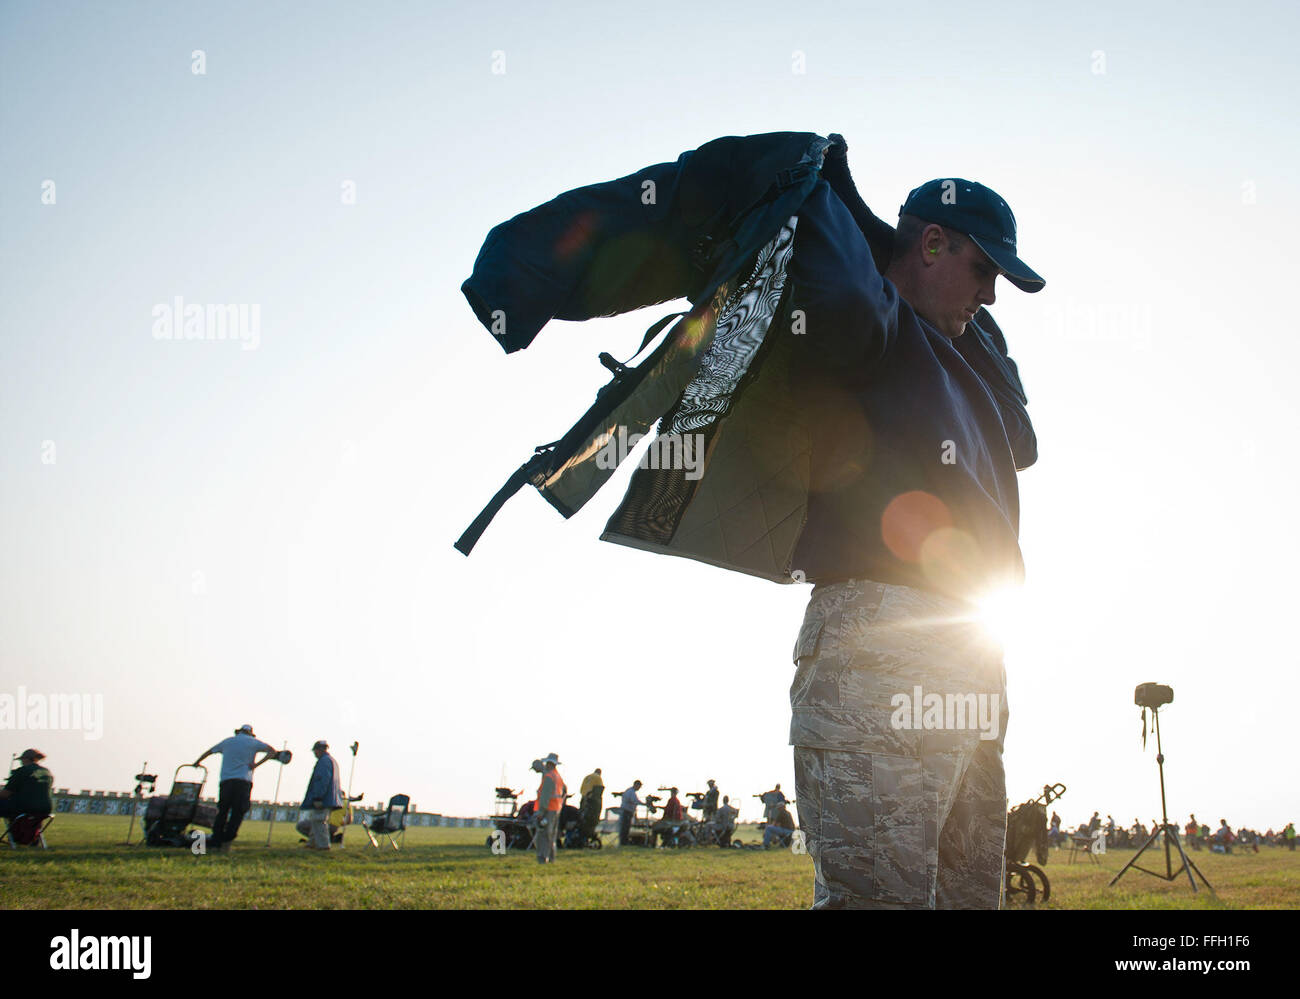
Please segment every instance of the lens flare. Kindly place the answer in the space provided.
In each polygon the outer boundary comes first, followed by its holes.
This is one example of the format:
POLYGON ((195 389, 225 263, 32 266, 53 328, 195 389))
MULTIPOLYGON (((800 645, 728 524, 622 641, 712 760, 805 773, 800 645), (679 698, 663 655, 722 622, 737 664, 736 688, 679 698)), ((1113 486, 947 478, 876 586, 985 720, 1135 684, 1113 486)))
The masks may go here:
POLYGON ((881 532, 884 543, 895 556, 903 561, 914 563, 919 561, 923 543, 935 530, 952 527, 952 518, 945 503, 937 497, 924 491, 916 490, 897 495, 887 506, 882 516, 881 532))

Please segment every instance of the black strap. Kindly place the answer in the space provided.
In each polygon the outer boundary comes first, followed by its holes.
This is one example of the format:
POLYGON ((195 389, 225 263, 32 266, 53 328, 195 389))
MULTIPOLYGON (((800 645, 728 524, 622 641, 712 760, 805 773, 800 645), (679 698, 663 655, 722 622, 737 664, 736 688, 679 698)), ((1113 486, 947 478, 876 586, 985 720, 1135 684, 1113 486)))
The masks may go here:
POLYGON ((485 530, 505 503, 549 463, 551 456, 549 448, 554 445, 547 445, 538 449, 531 458, 516 470, 455 543, 454 547, 464 555, 468 556, 485 530))
POLYGON ((631 362, 644 351, 649 344, 655 339, 672 320, 688 315, 688 311, 666 315, 652 325, 646 332, 636 352, 625 362, 620 362, 607 352, 601 352, 598 356, 599 362, 615 375, 614 379, 598 390, 597 399, 601 398, 609 389, 617 385, 622 377, 630 370, 631 362))
MULTIPOLYGON (((552 453, 559 441, 536 447, 534 455, 514 472, 455 543, 454 547, 468 557, 483 533, 507 501, 539 473, 544 473, 552 458, 552 453)), ((673 320, 689 314, 684 312, 667 315, 656 322, 646 331, 640 346, 628 363, 641 353, 673 320)), ((627 369, 629 365, 616 361, 610 354, 602 352, 599 356, 600 362, 615 374, 615 379, 599 391, 598 396, 617 382, 627 369)))
POLYGON ((652 325, 646 332, 638 349, 627 362, 623 362, 625 367, 646 349, 646 348, 672 320, 688 315, 688 312, 680 312, 665 316, 652 325))

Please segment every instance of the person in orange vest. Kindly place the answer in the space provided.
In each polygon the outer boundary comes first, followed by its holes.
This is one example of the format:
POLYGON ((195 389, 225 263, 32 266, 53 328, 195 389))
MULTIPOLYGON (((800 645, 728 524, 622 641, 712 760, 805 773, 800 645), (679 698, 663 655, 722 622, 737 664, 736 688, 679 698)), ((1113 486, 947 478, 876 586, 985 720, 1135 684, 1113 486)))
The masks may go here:
POLYGON ((543 774, 539 788, 536 809, 539 826, 535 836, 538 863, 549 863, 554 860, 561 813, 565 798, 566 786, 557 768, 559 761, 555 752, 542 759, 534 761, 533 768, 543 774))

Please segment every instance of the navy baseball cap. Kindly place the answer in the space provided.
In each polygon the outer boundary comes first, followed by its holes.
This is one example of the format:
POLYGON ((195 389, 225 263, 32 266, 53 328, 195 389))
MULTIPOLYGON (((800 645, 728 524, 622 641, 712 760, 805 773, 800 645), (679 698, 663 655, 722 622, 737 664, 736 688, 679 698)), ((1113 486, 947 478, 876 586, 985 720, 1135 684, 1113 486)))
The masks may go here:
POLYGON ((1016 241, 1016 221, 1010 208, 998 194, 982 184, 958 178, 943 178, 930 181, 911 191, 900 212, 965 234, 995 263, 1002 269, 1010 282, 1023 291, 1031 293, 1041 290, 1046 282, 1017 256, 1016 241))

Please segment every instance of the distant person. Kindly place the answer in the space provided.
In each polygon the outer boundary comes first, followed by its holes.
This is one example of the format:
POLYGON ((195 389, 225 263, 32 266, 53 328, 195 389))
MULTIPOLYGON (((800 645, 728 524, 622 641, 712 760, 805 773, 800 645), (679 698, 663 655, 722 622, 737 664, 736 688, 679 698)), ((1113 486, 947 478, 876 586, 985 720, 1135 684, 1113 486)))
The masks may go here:
POLYGON ((759 796, 760 800, 764 806, 764 817, 766 821, 770 821, 772 816, 778 806, 787 802, 787 798, 781 790, 781 786, 778 782, 772 790, 765 792, 759 796))
POLYGON ((714 780, 710 778, 707 782, 708 791, 705 793, 702 814, 702 821, 707 822, 711 821, 714 817, 718 809, 719 791, 714 780))
POLYGON ((1231 854, 1232 850, 1231 847, 1236 837, 1224 818, 1221 818, 1221 823, 1219 828, 1215 831, 1214 838, 1214 842, 1222 847, 1225 854, 1231 854))
MULTIPOLYGON (((365 825, 370 821, 364 812, 354 813, 353 803, 361 801, 364 797, 364 793, 351 796, 345 796, 345 803, 330 813, 329 820, 330 843, 342 845, 344 838, 344 829, 355 821, 365 825)), ((376 813, 375 818, 382 819, 386 816, 386 811, 381 811, 376 813)))
POLYGON ((663 817, 652 826, 650 842, 651 847, 655 847, 657 837, 662 835, 665 839, 665 845, 675 844, 677 840, 675 830, 681 826, 684 816, 684 809, 678 796, 679 789, 671 786, 669 799, 663 804, 663 817))
POLYGON ((641 789, 643 783, 639 780, 635 780, 631 786, 621 793, 619 828, 619 845, 624 846, 629 843, 630 831, 637 807, 642 804, 636 792, 641 789))
POLYGON ((1094 832, 1101 827, 1101 822, 1098 811, 1094 811, 1092 816, 1088 823, 1087 830, 1089 834, 1094 832))
POLYGON ((536 811, 539 827, 535 840, 538 864, 553 863, 566 790, 564 782, 557 769, 559 762, 557 754, 552 753, 543 759, 534 761, 533 766, 542 776, 538 792, 536 811))
POLYGON ((1062 820, 1058 813, 1053 810, 1049 832, 1049 844, 1053 846, 1059 846, 1063 838, 1061 827, 1062 820))
POLYGON ((764 850, 768 848, 773 844, 780 846, 788 846, 795 828, 795 823, 785 803, 777 803, 772 816, 768 821, 764 832, 763 843, 764 850))
POLYGON ((1199 826, 1193 813, 1184 827, 1184 834, 1189 846, 1195 850, 1200 850, 1199 836, 1198 838, 1199 826))
POLYGON ((588 794, 594 790, 599 790, 603 793, 604 785, 601 768, 597 767, 592 773, 583 778, 580 787, 580 800, 585 799, 588 794))
POLYGON ((594 834, 602 813, 604 784, 599 766, 581 782, 580 789, 580 812, 582 829, 585 836, 590 836, 594 834))
POLYGON ((1288 849, 1294 852, 1295 848, 1296 832, 1293 822, 1289 821, 1287 825, 1281 833, 1284 844, 1288 849))
POLYGON ((31 748, 24 751, 19 758, 19 766, 10 773, 4 788, 0 790, 0 816, 11 819, 23 814, 38 816, 49 816, 53 811, 51 791, 54 777, 40 762, 46 755, 38 749, 31 748))
POLYGON ((328 743, 324 740, 319 740, 311 747, 317 761, 310 779, 301 808, 310 812, 308 819, 309 841, 306 845, 307 850, 330 850, 330 836, 328 823, 330 812, 344 805, 345 799, 341 788, 339 768, 336 761, 328 752, 328 743))
POLYGON ((222 759, 217 810, 211 833, 207 840, 207 849, 228 852, 229 846, 236 838, 242 821, 250 806, 252 787, 252 771, 257 765, 276 755, 274 747, 255 737, 251 724, 245 724, 235 730, 234 735, 219 742, 200 756, 192 766, 199 767, 208 756, 220 754, 222 759), (258 753, 265 754, 262 759, 254 762, 258 753))
POLYGON ((738 810, 729 804, 729 796, 723 796, 722 801, 714 820, 719 830, 718 846, 725 848, 731 846, 731 839, 735 829, 738 810))

